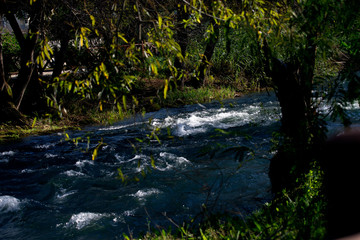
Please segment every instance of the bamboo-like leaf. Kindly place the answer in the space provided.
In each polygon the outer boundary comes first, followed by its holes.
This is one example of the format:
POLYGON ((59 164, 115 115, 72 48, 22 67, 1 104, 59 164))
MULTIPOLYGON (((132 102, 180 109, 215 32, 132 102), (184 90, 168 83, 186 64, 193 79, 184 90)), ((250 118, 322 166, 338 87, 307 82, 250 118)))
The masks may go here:
POLYGON ((167 97, 168 87, 169 83, 168 79, 165 80, 164 93, 164 99, 168 98, 167 97))
POLYGON ((91 23, 92 21, 92 26, 95 26, 96 21, 94 16, 92 15, 90 15, 91 23))
POLYGON ((118 175, 123 182, 125 182, 125 176, 120 168, 118 168, 118 175))
POLYGON ((101 139, 101 140, 95 148, 92 155, 92 159, 93 161, 97 158, 98 154, 98 152, 100 148, 101 147, 107 144, 104 144, 103 139, 101 139))
POLYGON ((121 107, 119 102, 117 102, 117 107, 119 114, 120 118, 122 119, 124 117, 122 109, 122 107, 121 107))
POLYGON ((109 75, 106 68, 105 64, 102 62, 100 66, 100 70, 104 75, 107 80, 109 77, 109 75))
POLYGON ((33 129, 37 121, 37 117, 35 117, 32 124, 32 127, 33 129))
POLYGON ((158 17, 158 21, 159 29, 163 28, 162 27, 162 18, 159 14, 158 17))
POLYGON ((83 47, 84 41, 82 33, 80 36, 80 47, 83 47))
POLYGON ((125 43, 129 43, 128 42, 124 36, 123 34, 119 33, 118 32, 118 37, 122 39, 125 43))
POLYGON ((127 110, 126 97, 124 94, 122 98, 123 103, 123 107, 125 111, 127 110))
POLYGON ((96 158, 98 154, 98 148, 96 147, 93 152, 92 157, 93 162, 96 158))
POLYGON ((156 75, 158 75, 158 73, 157 66, 153 63, 151 63, 150 66, 152 72, 156 75))
POLYGON ((84 36, 85 46, 88 50, 89 46, 89 42, 87 37, 85 37, 84 36))
POLYGON ((100 99, 99 106, 100 111, 103 111, 103 107, 102 102, 100 99))
POLYGON ((45 46, 44 51, 44 52, 46 56, 46 58, 50 60, 51 58, 48 50, 45 46))
POLYGON ((14 96, 13 95, 11 87, 7 84, 6 86, 7 92, 10 97, 14 96))
POLYGON ((155 170, 156 168, 155 161, 153 156, 152 155, 150 157, 151 161, 151 165, 155 170))

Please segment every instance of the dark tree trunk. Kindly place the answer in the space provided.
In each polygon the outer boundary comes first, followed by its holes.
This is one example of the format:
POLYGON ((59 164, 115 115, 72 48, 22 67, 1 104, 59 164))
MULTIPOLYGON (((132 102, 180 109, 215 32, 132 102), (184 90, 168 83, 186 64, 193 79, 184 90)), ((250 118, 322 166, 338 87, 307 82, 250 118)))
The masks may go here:
POLYGON ((59 52, 56 54, 55 55, 55 65, 53 71, 52 77, 53 79, 60 76, 64 67, 65 60, 69 44, 70 38, 69 36, 66 36, 60 40, 60 44, 61 44, 59 52))
POLYGON ((299 60, 295 59, 290 63, 285 63, 272 57, 269 49, 265 40, 264 46, 265 64, 265 69, 266 73, 272 80, 273 87, 280 104, 282 116, 281 123, 282 123, 281 130, 283 137, 283 141, 277 153, 272 160, 270 166, 269 174, 272 184, 272 188, 275 193, 281 192, 283 188, 292 188, 296 182, 296 179, 300 177, 310 169, 315 145, 322 144, 325 140, 325 127, 321 125, 318 119, 318 115, 311 105, 313 81, 315 62, 315 46, 312 41, 308 41, 308 46, 303 50, 299 60))
POLYGON ((308 126, 306 99, 304 92, 298 80, 296 70, 298 66, 290 66, 275 59, 273 59, 272 74, 272 79, 276 95, 280 104, 282 116, 281 121, 282 125, 281 130, 284 139, 277 153, 271 161, 269 175, 271 180, 273 192, 280 192, 284 188, 291 187, 299 176, 298 174, 299 170, 307 161, 308 156, 307 155, 308 126))
POLYGON ((13 100, 17 110, 30 114, 44 107, 46 105, 42 101, 42 90, 38 78, 38 74, 36 60, 36 47, 39 35, 42 17, 43 17, 43 10, 40 1, 36 1, 33 5, 30 14, 29 32, 25 38, 20 28, 13 13, 7 12, 6 16, 13 30, 21 49, 21 53, 20 68, 18 78, 14 81, 13 92, 13 100))
POLYGON ((2 92, 8 85, 6 80, 6 76, 5 71, 3 57, 3 46, 2 35, 0 32, 0 88, 1 86, 0 92, 2 92))
POLYGON ((41 91, 37 73, 35 54, 35 50, 37 37, 33 36, 32 40, 27 39, 24 46, 21 57, 19 74, 14 86, 14 99, 18 110, 21 108, 22 111, 32 111, 32 105, 37 104, 38 98, 41 91))
POLYGON ((2 49, 3 47, 1 35, 0 33, 0 79, 1 83, 0 96, 0 123, 4 123, 17 125, 21 125, 22 126, 27 124, 26 122, 26 118, 19 112, 11 101, 12 101, 11 96, 10 86, 8 84, 6 80, 6 75, 3 62, 3 53, 2 49))

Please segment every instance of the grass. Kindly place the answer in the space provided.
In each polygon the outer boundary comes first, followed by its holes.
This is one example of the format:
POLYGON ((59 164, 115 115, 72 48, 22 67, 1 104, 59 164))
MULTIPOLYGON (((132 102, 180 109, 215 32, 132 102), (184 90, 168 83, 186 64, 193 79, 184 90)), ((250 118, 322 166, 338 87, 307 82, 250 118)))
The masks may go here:
POLYGON ((28 119, 28 122, 33 122, 33 124, 29 124, 25 126, 15 126, 9 123, 5 123, 0 125, 0 143, 17 140, 27 136, 34 135, 40 135, 63 131, 64 130, 75 127, 75 125, 68 125, 63 121, 59 121, 55 122, 48 119, 42 119, 38 120, 35 118, 33 119, 28 119))
POLYGON ((163 107, 170 107, 194 104, 199 103, 206 103, 210 102, 214 100, 222 100, 226 99, 235 98, 236 94, 236 91, 228 87, 217 87, 219 88, 211 87, 202 87, 198 89, 191 88, 187 88, 182 91, 180 90, 169 91, 167 94, 167 98, 165 100, 162 95, 160 100, 163 107))
POLYGON ((27 136, 36 135, 41 135, 54 133, 63 131, 69 129, 79 129, 83 126, 88 125, 105 125, 113 123, 121 120, 125 117, 131 116, 129 112, 127 112, 122 115, 121 116, 118 112, 111 109, 107 109, 103 111, 99 111, 97 107, 93 106, 94 107, 86 112, 82 111, 78 111, 74 113, 67 114, 60 118, 57 116, 52 116, 48 115, 43 117, 35 118, 27 117, 27 125, 23 126, 17 126, 10 123, 4 123, 0 125, 0 143, 12 141, 20 139, 27 136))
MULTIPOLYGON (((214 215, 212 216, 195 228, 191 229, 185 226, 179 226, 175 231, 155 230, 138 239, 160 239, 164 240, 181 239, 243 239, 324 239, 326 235, 325 220, 324 214, 326 205, 323 199, 321 192, 322 173, 319 168, 313 168, 299 183, 299 187, 291 192, 285 191, 278 197, 270 203, 264 205, 264 207, 244 219, 240 216, 220 215, 214 215)), ((132 239, 128 235, 124 239, 132 239)))

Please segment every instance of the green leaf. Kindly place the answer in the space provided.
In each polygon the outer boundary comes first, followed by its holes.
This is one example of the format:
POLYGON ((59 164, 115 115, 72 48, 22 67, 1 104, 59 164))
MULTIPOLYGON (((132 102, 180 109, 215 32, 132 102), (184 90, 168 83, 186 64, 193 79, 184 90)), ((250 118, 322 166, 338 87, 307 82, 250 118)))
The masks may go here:
POLYGON ((94 16, 92 15, 90 15, 91 23, 92 21, 92 26, 95 26, 96 21, 94 16))
POLYGON ((165 82, 164 91, 164 99, 168 98, 167 97, 167 95, 169 82, 166 78, 165 82))
POLYGON ((126 112, 127 109, 126 96, 124 95, 122 96, 123 106, 123 107, 126 112))
POLYGON ((126 178, 125 180, 125 176, 120 168, 118 168, 118 175, 123 182, 125 182, 126 178))
POLYGON ((93 162, 96 158, 98 154, 98 147, 96 147, 93 152, 92 157, 93 162))
POLYGON ((201 236, 203 240, 207 240, 207 238, 203 232, 201 228, 200 230, 201 236))
POLYGON ((129 43, 128 42, 123 35, 124 34, 118 33, 118 37, 122 39, 125 43, 129 43))
POLYGON ((158 21, 159 29, 163 28, 162 27, 162 18, 159 14, 158 17, 158 21))
POLYGON ((32 128, 34 128, 35 125, 37 120, 37 117, 35 117, 32 124, 32 128))
POLYGON ((11 87, 7 84, 6 83, 6 87, 8 95, 11 97, 13 96, 11 87))
POLYGON ((151 161, 151 165, 155 170, 156 168, 155 161, 153 156, 152 155, 150 157, 151 161))

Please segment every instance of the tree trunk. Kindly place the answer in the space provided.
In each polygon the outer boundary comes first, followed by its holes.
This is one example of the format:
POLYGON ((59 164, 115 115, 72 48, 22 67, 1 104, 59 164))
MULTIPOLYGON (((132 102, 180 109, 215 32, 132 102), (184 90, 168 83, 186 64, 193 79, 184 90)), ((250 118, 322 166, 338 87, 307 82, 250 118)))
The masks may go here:
POLYGON ((52 79, 53 79, 60 76, 64 67, 65 59, 67 51, 69 44, 70 38, 69 36, 65 36, 60 40, 60 44, 61 44, 59 52, 55 55, 55 65, 53 70, 52 79))
POLYGON ((4 123, 17 125, 21 125, 22 126, 27 124, 26 122, 26 118, 21 114, 11 102, 11 89, 6 80, 6 75, 4 66, 3 61, 3 54, 2 49, 3 47, 1 33, 0 36, 0 79, 1 83, 0 96, 0 123, 4 123))
POLYGON ((20 68, 18 77, 14 83, 13 92, 13 99, 16 106, 16 109, 22 112, 31 114, 36 111, 44 107, 45 105, 42 101, 42 91, 38 77, 36 58, 36 47, 39 35, 41 22, 43 15, 43 10, 40 1, 33 3, 30 15, 29 31, 26 37, 22 33, 14 14, 8 11, 6 16, 13 30, 21 49, 21 53, 20 68))
POLYGON ((273 192, 278 193, 284 188, 292 187, 296 180, 299 176, 300 170, 307 161, 307 143, 309 136, 308 127, 307 110, 305 93, 299 83, 296 72, 297 66, 290 66, 276 59, 273 59, 272 74, 272 79, 276 95, 280 104, 282 116, 281 121, 281 130, 283 137, 283 141, 277 153, 271 161, 270 165, 269 174, 272 185, 273 192))
POLYGON ((291 63, 285 63, 272 57, 266 41, 264 42, 265 70, 267 75, 272 78, 273 87, 280 104, 282 116, 281 121, 282 124, 281 129, 283 140, 279 150, 272 160, 270 165, 269 174, 272 185, 273 192, 278 193, 285 188, 292 188, 296 182, 296 179, 308 172, 311 166, 313 152, 315 145, 322 144, 325 140, 325 127, 319 123, 317 114, 311 103, 314 71, 315 63, 315 46, 312 41, 308 41, 307 46, 302 52, 300 56, 300 61, 293 59, 291 63), (272 66, 265 66, 267 64, 272 66))
POLYGON ((0 85, 1 87, 0 92, 2 92, 6 87, 7 89, 8 84, 7 84, 5 71, 3 57, 3 46, 2 35, 0 32, 0 85))

